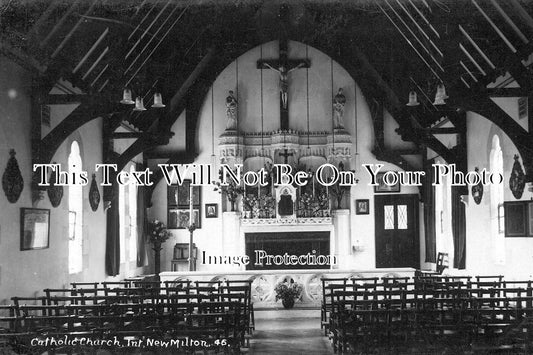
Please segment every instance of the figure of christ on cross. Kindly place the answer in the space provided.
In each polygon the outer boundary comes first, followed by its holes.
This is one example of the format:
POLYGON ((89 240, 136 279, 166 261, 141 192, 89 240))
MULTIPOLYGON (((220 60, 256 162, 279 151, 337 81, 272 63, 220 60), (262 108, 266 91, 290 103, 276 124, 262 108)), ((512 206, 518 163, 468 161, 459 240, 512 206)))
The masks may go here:
POLYGON ((278 72, 280 79, 280 108, 281 130, 289 130, 288 117, 288 74, 297 69, 310 67, 310 63, 308 59, 293 60, 289 60, 287 56, 287 40, 279 40, 279 51, 280 55, 278 60, 259 60, 257 63, 257 69, 269 69, 278 72))
POLYGON ((267 67, 279 73, 280 77, 280 93, 282 105, 283 109, 287 109, 288 91, 288 74, 293 71, 302 67, 306 64, 304 63, 300 63, 295 67, 291 69, 287 70, 287 69, 284 65, 280 65, 279 70, 273 67, 267 62, 262 63, 267 67))

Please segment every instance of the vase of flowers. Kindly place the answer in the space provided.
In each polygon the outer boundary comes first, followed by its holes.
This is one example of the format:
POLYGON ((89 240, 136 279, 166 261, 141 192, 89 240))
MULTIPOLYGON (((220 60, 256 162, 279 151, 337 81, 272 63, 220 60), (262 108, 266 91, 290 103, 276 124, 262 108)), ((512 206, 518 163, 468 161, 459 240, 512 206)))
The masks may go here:
POLYGON ((275 288, 276 295, 275 299, 277 301, 281 299, 283 304, 284 308, 289 309, 293 307, 296 299, 299 299, 302 293, 303 289, 302 285, 298 283, 291 279, 291 282, 286 281, 278 283, 275 288))
POLYGON ((154 255, 155 273, 157 276, 160 272, 160 253, 162 249, 161 245, 172 235, 167 229, 164 223, 156 219, 148 223, 149 240, 155 253, 154 255))
MULTIPOLYGON (((244 190, 242 186, 235 184, 234 180, 228 177, 226 179, 228 183, 225 185, 221 184, 222 178, 222 169, 219 172, 219 177, 220 181, 215 182, 215 190, 222 194, 226 195, 227 198, 231 205, 231 211, 234 212, 235 210, 236 202, 239 196, 244 194, 244 190)), ((235 172, 236 174, 236 169, 235 172)))

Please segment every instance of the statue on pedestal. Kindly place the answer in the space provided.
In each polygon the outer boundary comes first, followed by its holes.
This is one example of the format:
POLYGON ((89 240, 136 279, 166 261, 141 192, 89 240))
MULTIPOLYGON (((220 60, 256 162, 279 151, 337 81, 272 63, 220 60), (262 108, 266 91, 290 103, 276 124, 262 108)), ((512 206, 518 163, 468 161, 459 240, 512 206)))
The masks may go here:
POLYGON ((343 89, 339 87, 338 91, 333 100, 334 118, 333 116, 334 122, 334 129, 344 129, 343 120, 344 111, 346 100, 346 98, 343 93, 343 89))
POLYGON ((237 109, 238 105, 237 100, 234 95, 234 93, 231 89, 226 99, 226 113, 227 117, 226 130, 237 130, 237 109))

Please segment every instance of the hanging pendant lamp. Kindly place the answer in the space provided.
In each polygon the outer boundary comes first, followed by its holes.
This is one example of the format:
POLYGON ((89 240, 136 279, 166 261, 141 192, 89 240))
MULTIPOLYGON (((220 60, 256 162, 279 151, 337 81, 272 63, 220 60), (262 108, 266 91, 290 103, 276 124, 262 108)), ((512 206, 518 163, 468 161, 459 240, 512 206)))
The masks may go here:
POLYGON ((130 105, 135 103, 132 99, 132 93, 130 89, 125 88, 123 92, 123 97, 121 101, 120 102, 121 104, 125 104, 130 105))
POLYGON ((146 108, 144 107, 143 100, 141 97, 137 97, 135 101, 135 109, 134 107, 133 111, 146 111, 146 108))
POLYGON ((162 97, 161 93, 157 93, 157 91, 154 95, 154 103, 152 106, 152 107, 157 108, 163 108, 167 106, 163 104, 162 97))
POLYGON ((448 98, 447 94, 446 96, 446 92, 445 87, 442 83, 437 86, 437 91, 435 96, 435 100, 433 104, 434 105, 445 105, 446 103, 444 100, 448 98))
POLYGON ((410 91, 409 94, 409 102, 405 105, 413 107, 415 106, 419 106, 420 102, 419 104, 417 97, 417 93, 414 91, 410 91))

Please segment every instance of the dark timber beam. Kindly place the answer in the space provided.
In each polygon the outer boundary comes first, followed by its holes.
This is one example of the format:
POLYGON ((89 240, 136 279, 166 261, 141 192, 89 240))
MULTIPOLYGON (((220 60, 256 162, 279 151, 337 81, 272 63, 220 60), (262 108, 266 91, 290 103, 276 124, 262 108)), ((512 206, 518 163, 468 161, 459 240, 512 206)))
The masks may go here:
POLYGON ((40 163, 49 163, 59 147, 72 133, 85 124, 99 117, 105 116, 114 111, 119 111, 120 107, 111 103, 103 103, 99 100, 99 104, 94 104, 90 99, 89 101, 80 105, 75 109, 48 133, 41 141, 38 148, 39 152, 37 157, 33 158, 40 163))
MULTIPOLYGON (((381 100, 384 106, 405 132, 412 130, 403 106, 395 93, 371 64, 365 54, 358 48, 354 44, 350 47, 353 53, 354 63, 349 63, 339 62, 352 76, 361 89, 368 102, 374 99, 381 100)), ((422 140, 420 136, 409 134, 402 134, 402 139, 406 139, 418 144, 422 144, 426 145, 445 159, 449 163, 455 162, 455 157, 453 153, 439 141, 433 137, 424 137, 422 140)))
MULTIPOLYGON (((145 192, 145 200, 147 204, 147 208, 152 206, 152 199, 153 193, 158 184, 163 178, 163 174, 161 169, 157 169, 153 174, 152 179, 153 185, 146 187, 145 192)), ((197 155, 186 151, 182 152, 173 153, 171 158, 165 164, 189 164, 193 163, 197 155)))
MULTIPOLYGON (((44 104, 55 105, 70 104, 81 103, 87 100, 89 96, 84 94, 48 94, 44 99, 44 104)), ((91 98, 95 98, 94 94, 91 98)))
POLYGON ((487 88, 486 91, 487 95, 491 97, 523 97, 528 96, 528 91, 522 88, 487 88))
POLYGON ((375 150, 382 151, 384 150, 384 114, 383 105, 379 102, 374 99, 369 101, 369 106, 373 125, 376 139, 375 146, 375 150))
POLYGON ((533 181, 533 138, 531 134, 524 129, 512 118, 488 97, 483 94, 473 97, 471 93, 459 92, 455 92, 453 99, 457 104, 466 110, 474 112, 486 118, 500 128, 513 142, 517 148, 524 162, 528 181, 533 181))
MULTIPOLYGON (((139 138, 123 153, 113 162, 117 165, 117 171, 121 171, 128 163, 133 158, 142 153, 159 145, 167 145, 170 139, 173 134, 170 129, 186 106, 186 101, 187 95, 190 89, 198 79, 201 74, 208 68, 211 61, 215 58, 216 48, 211 48, 179 88, 170 101, 169 109, 165 116, 155 120, 146 132, 139 138)), ((104 189, 104 200, 109 201, 112 197, 112 188, 108 189, 104 189)))
POLYGON ((10 45, 6 39, 0 37, 0 53, 4 55, 12 60, 17 64, 31 72, 37 75, 40 75, 45 72, 47 68, 46 65, 41 64, 38 60, 26 53, 17 48, 10 45))
POLYGON ((143 137, 143 132, 115 132, 113 133, 112 134, 112 138, 115 139, 127 139, 140 138, 142 135, 143 137))
POLYGON ((198 64, 171 99, 170 104, 169 114, 166 118, 164 124, 168 127, 172 126, 177 119, 179 115, 183 109, 182 104, 189 90, 195 82, 200 76, 202 72, 206 70, 210 62, 214 59, 217 49, 213 47, 209 49, 207 53, 198 64))
POLYGON ((444 127, 442 128, 423 128, 422 131, 427 133, 434 134, 455 134, 460 133, 458 128, 454 127, 444 127))

